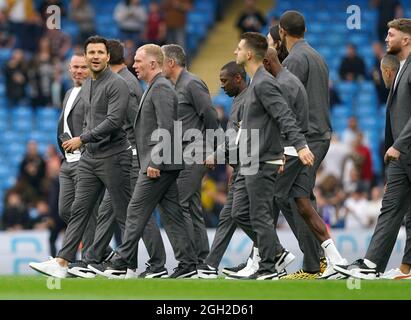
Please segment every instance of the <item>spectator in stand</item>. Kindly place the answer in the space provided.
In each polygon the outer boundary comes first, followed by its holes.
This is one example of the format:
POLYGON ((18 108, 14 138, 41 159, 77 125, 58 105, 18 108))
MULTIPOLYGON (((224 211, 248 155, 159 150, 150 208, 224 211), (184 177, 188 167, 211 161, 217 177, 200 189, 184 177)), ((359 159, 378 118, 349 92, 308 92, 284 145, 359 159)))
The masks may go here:
POLYGON ((5 13, 9 20, 11 33, 16 36, 16 48, 24 48, 24 41, 23 37, 31 32, 28 28, 27 22, 35 12, 35 9, 33 5, 33 1, 29 0, 15 0, 11 1, 3 1, 1 9, 5 13))
POLYGON ((374 227, 376 224, 382 205, 382 198, 383 192, 382 187, 378 186, 376 186, 371 189, 371 196, 369 201, 365 210, 365 214, 368 218, 370 225, 370 227, 374 227))
POLYGON ((24 52, 19 49, 15 49, 12 54, 12 56, 5 66, 4 70, 6 90, 6 94, 8 101, 9 107, 15 106, 23 102, 26 97, 26 87, 27 81, 27 67, 24 56, 24 52))
POLYGON ((37 54, 33 57, 29 65, 28 72, 27 71, 30 88, 30 93, 31 105, 34 107, 51 105, 51 88, 54 76, 54 67, 52 61, 50 41, 47 37, 42 37, 39 46, 39 50, 37 54))
POLYGON ((363 138, 363 133, 359 132, 356 136, 355 140, 353 142, 353 157, 359 172, 359 176, 364 188, 366 192, 370 191, 371 184, 373 179, 372 162, 371 152, 369 148, 364 145, 363 138))
POLYGON ((63 61, 71 47, 71 37, 66 34, 59 29, 48 29, 44 36, 49 39, 50 45, 50 50, 51 56, 52 58, 56 58, 60 61, 63 61))
MULTIPOLYGON (((382 75, 381 65, 381 61, 385 53, 383 46, 380 42, 373 43, 373 48, 375 59, 374 65, 371 73, 378 97, 379 105, 385 105, 388 97, 389 91, 389 86, 388 90, 384 83, 382 75)), ((397 59, 394 55, 393 57, 397 59)), ((396 70, 394 74, 395 77, 396 70)))
POLYGON ((142 36, 147 20, 147 13, 145 8, 141 3, 140 5, 140 0, 127 0, 119 2, 116 6, 114 13, 114 17, 119 27, 121 34, 121 38, 123 41, 129 39, 134 41, 140 45, 142 36))
POLYGON ((342 206, 345 199, 345 194, 342 187, 340 180, 332 175, 328 175, 330 176, 326 176, 316 189, 317 204, 323 217, 325 223, 329 225, 334 225, 337 221, 339 216, 339 212, 342 206))
POLYGON ((336 105, 341 104, 341 100, 337 91, 334 86, 333 82, 330 79, 329 81, 329 90, 330 104, 330 108, 331 108, 336 105))
POLYGON ((46 166, 45 162, 39 153, 38 154, 37 143, 34 141, 29 141, 27 145, 27 150, 25 155, 20 166, 20 176, 26 181, 28 185, 32 190, 34 194, 38 196, 43 195, 42 184, 44 178, 46 173, 46 166))
POLYGON ((69 19, 77 23, 79 30, 79 38, 77 39, 77 43, 82 44, 84 43, 86 39, 95 33, 95 13, 93 8, 91 4, 86 0, 71 0, 68 12, 69 12, 69 19))
POLYGON ((57 107, 61 106, 63 101, 65 92, 67 91, 65 83, 63 77, 63 72, 61 63, 56 62, 52 65, 54 66, 53 78, 50 91, 51 93, 51 105, 53 106, 57 106, 57 107))
POLYGON ((261 32, 262 28, 267 25, 266 19, 262 13, 257 9, 255 4, 255 0, 245 0, 245 6, 244 10, 240 15, 237 21, 236 27, 239 29, 241 34, 247 32, 261 32))
POLYGON ((165 44, 166 37, 167 33, 166 25, 165 21, 160 12, 160 5, 156 2, 151 2, 149 5, 149 10, 147 22, 144 39, 145 39, 146 43, 153 43, 161 46, 161 45, 165 44))
POLYGON ((350 152, 350 148, 345 143, 341 142, 335 134, 333 134, 331 140, 329 149, 323 161, 323 166, 324 174, 328 175, 332 175, 338 179, 342 179, 342 174, 343 164, 350 152))
MULTIPOLYGON (((352 144, 356 138, 357 134, 361 132, 358 126, 358 122, 356 117, 353 116, 348 119, 348 124, 347 128, 343 131, 342 138, 342 142, 346 144, 347 146, 351 148, 352 144)), ((368 145, 368 140, 366 136, 365 140, 365 144, 368 145)))
POLYGON ((6 16, 3 11, 0 10, 0 48, 10 48, 14 46, 15 40, 15 39, 10 29, 10 27, 6 16))
POLYGON ((165 19, 167 34, 167 43, 172 43, 177 44, 186 49, 186 43, 185 39, 186 35, 185 28, 186 24, 187 14, 192 8, 192 0, 163 0, 163 11, 165 19))
POLYGON ((371 227, 372 222, 367 215, 367 209, 368 203, 365 190, 360 186, 358 186, 345 201, 343 206, 344 216, 344 227, 348 230, 352 230, 371 227))
POLYGON ((32 55, 36 53, 38 49, 38 45, 40 40, 44 33, 44 26, 43 28, 44 23, 39 13, 35 12, 27 19, 25 26, 26 31, 21 38, 21 43, 20 48, 32 55))
POLYGON ((372 2, 378 11, 378 15, 377 28, 378 38, 380 42, 384 43, 387 32, 387 23, 395 18, 399 18, 404 16, 404 11, 399 0, 373 0, 372 2))
POLYGON ((54 223, 53 219, 52 218, 49 213, 49 207, 46 201, 42 199, 41 199, 37 201, 35 208, 33 208, 31 212, 30 229, 41 230, 48 230, 52 228, 54 223))
POLYGON ((349 156, 346 160, 344 166, 342 180, 342 184, 344 192, 348 195, 349 195, 354 192, 357 188, 361 186, 362 188, 362 182, 360 178, 360 175, 359 168, 357 167, 353 157, 349 156))
POLYGON ((2 219, 3 221, 3 228, 7 231, 16 231, 26 229, 29 227, 30 218, 29 217, 28 211, 19 193, 14 191, 10 191, 5 198, 5 203, 3 215, 2 219))
POLYGON ((364 79, 366 76, 366 68, 364 60, 359 56, 356 51, 356 47, 352 44, 348 44, 346 48, 347 50, 346 54, 343 58, 339 70, 340 78, 345 81, 354 81, 364 79))

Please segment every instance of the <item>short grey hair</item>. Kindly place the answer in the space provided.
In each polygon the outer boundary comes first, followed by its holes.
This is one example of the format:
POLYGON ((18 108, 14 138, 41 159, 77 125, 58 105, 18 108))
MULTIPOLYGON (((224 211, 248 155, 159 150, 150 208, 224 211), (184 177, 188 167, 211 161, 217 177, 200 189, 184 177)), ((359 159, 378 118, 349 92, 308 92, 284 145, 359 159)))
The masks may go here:
POLYGON ((385 54, 381 60, 381 65, 384 67, 390 68, 391 70, 396 71, 398 70, 400 66, 400 62, 396 55, 389 54, 385 54))
POLYGON ((163 51, 165 58, 171 59, 175 61, 176 64, 182 67, 186 67, 186 55, 184 49, 180 46, 176 44, 167 44, 169 45, 164 45, 161 47, 163 51))

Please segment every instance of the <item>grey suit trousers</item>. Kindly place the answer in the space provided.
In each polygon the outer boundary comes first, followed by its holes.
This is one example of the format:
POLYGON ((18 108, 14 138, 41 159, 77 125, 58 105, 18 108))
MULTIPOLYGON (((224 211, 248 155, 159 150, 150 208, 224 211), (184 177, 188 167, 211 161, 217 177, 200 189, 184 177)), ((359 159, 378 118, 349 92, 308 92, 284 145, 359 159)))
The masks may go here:
MULTIPOLYGON (((59 197, 58 206, 59 214, 63 221, 68 225, 70 219, 71 213, 71 208, 74 201, 75 195, 75 191, 78 178, 77 177, 77 172, 78 162, 68 162, 64 160, 61 166, 59 176, 59 197)), ((88 249, 93 243, 96 228, 96 224, 98 209, 98 204, 94 208, 89 220, 87 226, 86 230, 82 238, 82 249, 81 253, 82 257, 84 257, 88 249)))
POLYGON ((73 203, 69 222, 64 239, 62 248, 58 254, 59 257, 69 261, 74 261, 76 253, 79 243, 85 232, 93 209, 98 200, 99 196, 107 189, 112 197, 113 211, 115 216, 123 216, 127 209, 127 205, 130 198, 130 182, 131 150, 126 150, 103 159, 97 159, 84 152, 78 164, 78 180, 75 192, 75 198, 73 203))
POLYGON ((178 190, 176 181, 180 171, 162 171, 160 177, 156 179, 149 178, 145 173, 139 175, 132 197, 128 206, 125 232, 122 245, 117 250, 118 258, 114 257, 113 260, 119 259, 124 260, 130 267, 135 264, 135 255, 138 249, 138 243, 144 232, 145 227, 152 215, 153 210, 157 205, 160 212, 162 223, 169 238, 176 257, 182 267, 195 265, 196 261, 195 254, 192 247, 183 217, 181 208, 179 203, 178 190))
MULTIPOLYGON (((233 194, 232 206, 231 211, 231 217, 235 223, 237 227, 241 228, 254 243, 253 246, 258 248, 257 240, 257 236, 252 227, 250 219, 250 214, 249 199, 246 186, 245 176, 238 174, 235 180, 231 189, 233 194)), ((276 240, 272 245, 275 247, 275 251, 276 255, 281 254, 284 249, 280 242, 275 228, 273 229, 274 236, 276 240)), ((273 220, 273 224, 275 227, 279 216, 274 216, 274 212, 278 211, 276 204, 273 201, 273 209, 272 216, 273 220)), ((227 242, 226 246, 228 247, 228 243, 231 238, 226 241, 227 242)), ((253 253, 251 250, 250 257, 251 257, 253 253)))
MULTIPOLYGON (((115 221, 120 228, 122 236, 124 236, 126 217, 127 219, 127 212, 125 212, 120 216, 115 216, 113 213, 113 209, 109 192, 106 190, 103 201, 100 206, 97 222, 97 225, 94 242, 86 254, 86 261, 89 263, 100 263, 105 256, 114 231, 115 221)), ((153 216, 152 215, 144 230, 143 237, 143 241, 146 247, 150 257, 149 263, 153 270, 159 270, 163 269, 166 261, 166 255, 164 246, 158 226, 153 216)), ((131 190, 134 190, 138 177, 140 168, 138 158, 135 154, 132 159, 132 166, 130 174, 130 184, 131 190)), ((135 258, 135 265, 131 269, 137 269, 137 258, 135 258)))
POLYGON ((184 219, 190 237, 191 243, 196 252, 198 264, 202 264, 209 253, 209 244, 201 202, 201 186, 202 180, 207 170, 205 166, 201 164, 185 164, 185 168, 180 173, 177 182, 181 208, 182 208, 184 219))
MULTIPOLYGON (((298 212, 297 207, 294 200, 286 201, 288 200, 282 200, 277 198, 276 200, 280 209, 290 226, 298 241, 300 249, 304 254, 302 270, 309 272, 318 272, 320 269, 320 258, 323 254, 323 252, 319 242, 304 220, 298 212)), ((316 175, 321 163, 329 150, 330 140, 321 140, 319 141, 309 141, 308 145, 315 157, 314 166, 308 169, 311 194, 310 196, 313 207, 317 210, 316 199, 313 190, 315 186, 316 175)))
MULTIPOLYGON (((388 165, 386 177, 387 181, 386 190, 383 197, 382 206, 373 235, 366 253, 365 258, 377 264, 377 272, 384 272, 396 241, 399 231, 405 215, 410 207, 411 203, 411 190, 410 167, 411 163, 407 163, 401 154, 399 161, 391 161, 388 165)), ((406 251, 409 251, 409 245, 406 245, 406 251)))
MULTIPOLYGON (((218 269, 218 267, 235 231, 237 226, 232 216, 233 190, 238 171, 234 169, 231 179, 232 183, 229 187, 226 202, 224 206, 219 215, 219 221, 213 241, 210 252, 206 258, 205 263, 218 269)), ((247 210, 248 213, 248 207, 247 210)))
POLYGON ((406 264, 411 265, 411 208, 408 208, 408 210, 405 218, 406 238, 406 243, 404 251, 404 255, 402 261, 403 264, 406 264))

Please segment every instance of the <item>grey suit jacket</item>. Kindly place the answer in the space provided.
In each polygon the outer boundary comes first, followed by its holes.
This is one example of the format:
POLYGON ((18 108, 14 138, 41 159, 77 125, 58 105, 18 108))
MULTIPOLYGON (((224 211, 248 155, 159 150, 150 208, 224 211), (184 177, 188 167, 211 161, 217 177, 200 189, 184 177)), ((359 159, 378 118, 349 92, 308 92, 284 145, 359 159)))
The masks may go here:
POLYGON ((411 55, 409 55, 399 75, 396 86, 391 88, 387 102, 387 115, 386 120, 385 143, 386 149, 392 146, 398 150, 404 155, 411 159, 410 146, 411 148, 411 55))
MULTIPOLYGON (((248 88, 244 103, 243 119, 241 124, 241 128, 246 130, 247 134, 247 147, 252 157, 259 156, 259 162, 271 161, 281 159, 283 155, 283 145, 281 141, 281 132, 285 135, 288 141, 298 150, 302 149, 307 143, 299 127, 297 126, 295 117, 284 98, 277 80, 260 65, 248 88), (258 154, 255 153, 255 148, 251 148, 251 129, 259 129, 259 139, 258 154)), ((241 139, 244 139, 244 134, 241 134, 241 139)))
POLYGON ((129 99, 129 89, 125 80, 119 75, 114 73, 107 67, 95 81, 89 78, 82 84, 81 97, 85 104, 85 119, 86 127, 80 138, 83 143, 88 154, 96 158, 105 158, 121 152, 127 149, 130 145, 123 127, 127 111, 129 99))
MULTIPOLYGON (((276 80, 277 79, 283 94, 283 96, 296 117, 297 124, 303 134, 307 134, 309 125, 309 111, 308 99, 306 91, 303 85, 299 79, 286 68, 283 68, 281 72, 276 76, 276 80)), ((291 145, 287 140, 284 140, 285 147, 291 145)))
POLYGON ((177 121, 177 116, 178 100, 176 92, 173 88, 171 82, 159 73, 153 80, 144 93, 138 109, 134 126, 137 145, 137 152, 141 168, 140 173, 146 173, 149 166, 155 168, 165 171, 178 170, 183 169, 182 157, 174 160, 175 148, 180 148, 177 152, 181 150, 181 141, 176 141, 176 146, 174 142, 174 121, 177 121), (155 134, 153 134, 158 129, 163 129, 170 133, 171 139, 169 143, 161 143, 162 139, 155 134), (170 156, 170 160, 157 163, 153 160, 153 156, 159 159, 161 154, 166 156, 167 152, 170 156), (161 151, 159 147, 164 147, 161 151), (154 149, 157 144, 158 146, 154 149))
MULTIPOLYGON (((74 101, 71 109, 67 119, 67 123, 73 137, 81 136, 83 129, 83 124, 84 120, 85 108, 83 100, 80 98, 81 94, 81 89, 74 101)), ((72 88, 66 92, 63 102, 63 105, 61 113, 58 121, 57 136, 58 145, 63 156, 65 157, 65 153, 62 147, 62 143, 58 137, 64 132, 64 113, 67 106, 67 102, 72 91, 72 88)))
POLYGON ((329 73, 328 68, 324 60, 319 53, 315 50, 304 40, 300 40, 293 46, 283 64, 288 70, 298 77, 305 87, 308 96, 309 104, 309 131, 306 137, 308 141, 321 140, 327 140, 331 139, 331 124, 329 112, 329 73))
POLYGON ((175 88, 178 98, 179 105, 178 106, 178 120, 182 121, 183 131, 183 135, 186 130, 195 128, 203 132, 207 129, 211 129, 215 130, 219 127, 219 123, 216 110, 213 107, 209 91, 205 83, 195 75, 183 69, 176 83, 175 88))
POLYGON ((135 76, 125 67, 117 73, 126 81, 130 91, 129 101, 126 116, 124 127, 123 127, 127 134, 127 137, 132 147, 136 149, 136 144, 133 125, 136 117, 138 108, 143 92, 142 88, 139 82, 135 76))

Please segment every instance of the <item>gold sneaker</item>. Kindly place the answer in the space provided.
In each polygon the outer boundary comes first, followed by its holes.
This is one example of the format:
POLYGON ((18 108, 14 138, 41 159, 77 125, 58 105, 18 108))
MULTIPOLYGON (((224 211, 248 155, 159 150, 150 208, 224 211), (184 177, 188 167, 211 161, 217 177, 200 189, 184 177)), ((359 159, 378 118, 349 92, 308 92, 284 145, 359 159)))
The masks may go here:
POLYGON ((307 272, 302 269, 300 269, 300 270, 280 278, 282 280, 313 280, 318 279, 321 275, 321 273, 313 273, 307 272))
POLYGON ((320 260, 320 272, 321 274, 325 272, 324 271, 326 270, 328 264, 327 263, 327 259, 325 257, 321 257, 320 260))

